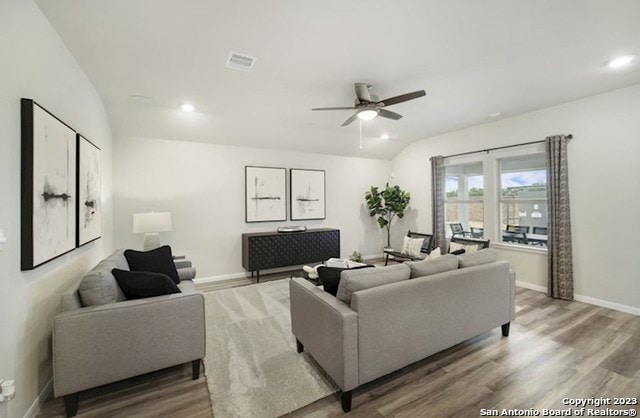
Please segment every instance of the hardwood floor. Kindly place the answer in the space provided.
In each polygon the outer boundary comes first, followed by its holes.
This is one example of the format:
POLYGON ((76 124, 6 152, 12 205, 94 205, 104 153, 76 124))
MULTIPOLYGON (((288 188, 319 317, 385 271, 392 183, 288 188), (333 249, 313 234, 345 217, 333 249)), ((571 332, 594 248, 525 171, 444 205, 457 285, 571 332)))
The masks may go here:
MULTIPOLYGON (((516 300, 517 317, 511 326, 510 336, 503 339, 499 327, 389 375, 354 390, 352 411, 347 415, 352 418, 411 417, 478 417, 484 408, 487 414, 501 409, 539 410, 542 417, 542 408, 566 410, 570 406, 561 404, 563 398, 640 398, 640 317, 582 303, 554 300, 539 292, 518 288, 516 300)), ((167 369, 81 393, 78 417, 143 417, 160 416, 183 417, 212 417, 205 377, 195 381, 190 380, 190 364, 167 369)), ((343 416, 338 395, 332 395, 291 413, 287 417, 322 417, 343 416)), ((51 399, 44 403, 39 417, 64 417, 62 399, 51 399)), ((289 272, 262 276, 260 282, 290 277, 289 272)), ((606 408, 639 410, 638 406, 611 406, 587 407, 601 412, 606 408)), ((220 285, 203 285, 203 290, 212 292, 220 285)), ((239 280, 228 285, 243 285, 239 280)))

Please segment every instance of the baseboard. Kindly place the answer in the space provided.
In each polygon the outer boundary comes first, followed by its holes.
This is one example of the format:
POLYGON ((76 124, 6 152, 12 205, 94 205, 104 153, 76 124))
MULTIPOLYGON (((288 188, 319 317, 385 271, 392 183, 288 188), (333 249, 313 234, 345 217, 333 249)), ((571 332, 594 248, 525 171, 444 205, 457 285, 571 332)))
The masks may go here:
POLYGON ((52 377, 45 385, 40 393, 29 408, 24 414, 24 418, 35 418, 40 410, 41 406, 48 398, 52 391, 53 379, 52 377))
POLYGON ((640 308, 637 308, 626 305, 616 303, 586 296, 574 294, 574 300, 615 310, 635 315, 640 317, 640 308))
MULTIPOLYGON (((622 312, 640 316, 640 308, 637 308, 592 297, 574 294, 574 300, 585 303, 615 310, 622 312)), ((519 281, 516 281, 516 286, 525 288, 540 292, 547 293, 547 286, 541 286, 519 281)))
POLYGON ((547 292, 547 288, 546 286, 542 286, 520 281, 516 281, 516 286, 529 289, 532 290, 545 293, 547 292))
POLYGON ((230 274, 223 275, 206 277, 192 279, 195 284, 200 284, 216 282, 234 279, 250 277, 251 275, 245 272, 230 274))

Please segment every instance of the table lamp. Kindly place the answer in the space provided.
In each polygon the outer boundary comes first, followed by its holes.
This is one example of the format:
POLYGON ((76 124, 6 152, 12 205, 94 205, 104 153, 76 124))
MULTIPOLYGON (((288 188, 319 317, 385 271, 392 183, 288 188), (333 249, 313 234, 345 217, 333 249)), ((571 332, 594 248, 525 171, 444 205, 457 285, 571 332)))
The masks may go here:
POLYGON ((133 214, 133 233, 145 233, 144 244, 144 250, 147 251, 160 247, 159 234, 161 232, 167 232, 172 230, 172 221, 170 212, 150 212, 148 213, 137 213, 133 214))

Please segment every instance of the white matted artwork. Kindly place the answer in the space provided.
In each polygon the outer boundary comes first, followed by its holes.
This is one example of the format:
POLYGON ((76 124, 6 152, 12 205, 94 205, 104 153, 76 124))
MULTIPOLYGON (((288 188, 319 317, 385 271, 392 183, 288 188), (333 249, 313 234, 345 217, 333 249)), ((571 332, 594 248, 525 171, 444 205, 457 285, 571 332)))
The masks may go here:
POLYGON ((22 226, 21 270, 29 270, 68 252, 76 248, 76 132, 30 99, 22 99, 22 226))
POLYGON ((78 232, 77 245, 78 247, 97 239, 101 237, 101 181, 100 158, 100 149, 78 133, 77 137, 78 163, 78 189, 77 193, 78 219, 78 232))
POLYGON ((325 170, 319 170, 295 169, 290 169, 290 189, 291 195, 290 199, 291 205, 291 220, 303 220, 326 219, 325 210, 325 170))
POLYGON ((254 222, 286 221, 286 168, 281 168, 265 167, 245 166, 245 219, 247 223, 254 222))

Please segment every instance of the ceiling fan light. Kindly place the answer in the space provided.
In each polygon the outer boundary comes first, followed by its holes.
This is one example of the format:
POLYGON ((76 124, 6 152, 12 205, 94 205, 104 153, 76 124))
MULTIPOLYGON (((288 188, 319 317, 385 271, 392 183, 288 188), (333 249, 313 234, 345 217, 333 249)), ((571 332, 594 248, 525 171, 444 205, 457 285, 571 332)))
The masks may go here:
POLYGON ((358 118, 359 118, 366 121, 374 119, 378 114, 377 110, 370 109, 366 109, 357 113, 358 118))

